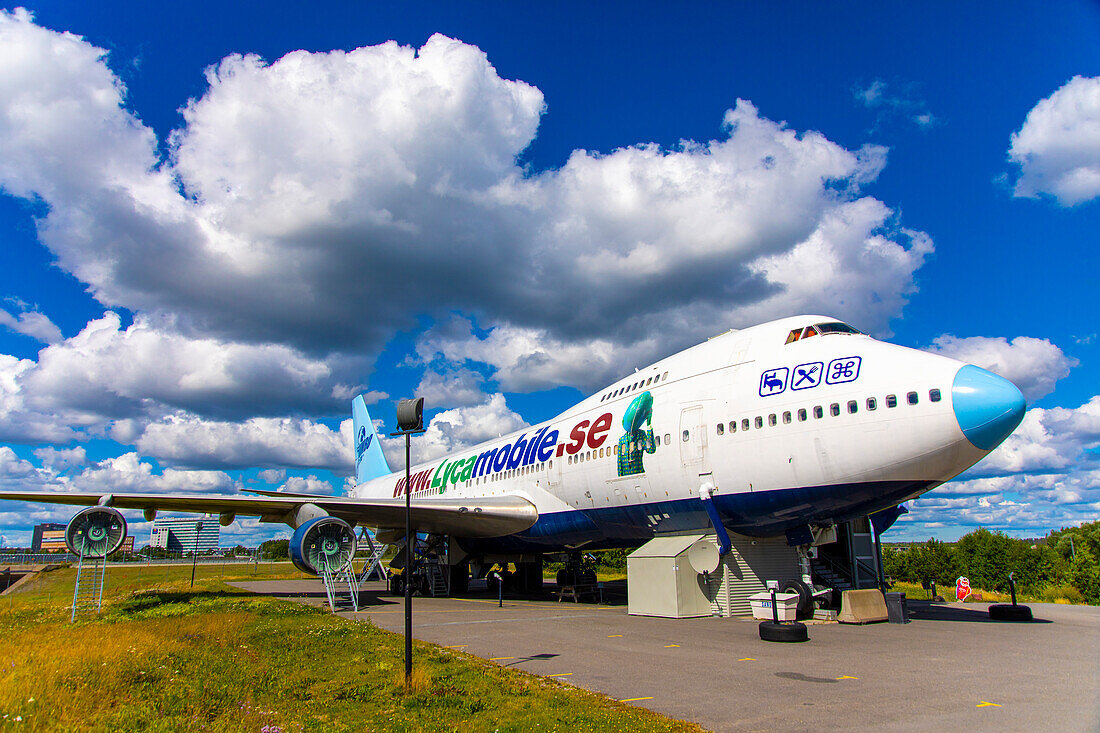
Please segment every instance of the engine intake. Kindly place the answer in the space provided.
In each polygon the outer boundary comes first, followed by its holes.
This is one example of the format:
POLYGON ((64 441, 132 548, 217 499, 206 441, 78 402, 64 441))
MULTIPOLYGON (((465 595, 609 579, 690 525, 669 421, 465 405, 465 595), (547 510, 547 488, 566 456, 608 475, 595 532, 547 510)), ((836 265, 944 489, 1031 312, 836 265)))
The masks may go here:
POLYGON ((336 517, 326 516, 308 520, 296 529, 289 543, 291 562, 301 571, 315 575, 319 575, 326 571, 332 573, 342 570, 352 562, 356 549, 356 542, 353 529, 347 522, 336 517))
POLYGON ((65 533, 65 542, 70 552, 87 559, 97 559, 104 558, 112 554, 120 548, 127 535, 127 523, 122 514, 116 509, 105 506, 93 506, 79 512, 68 523, 65 533))

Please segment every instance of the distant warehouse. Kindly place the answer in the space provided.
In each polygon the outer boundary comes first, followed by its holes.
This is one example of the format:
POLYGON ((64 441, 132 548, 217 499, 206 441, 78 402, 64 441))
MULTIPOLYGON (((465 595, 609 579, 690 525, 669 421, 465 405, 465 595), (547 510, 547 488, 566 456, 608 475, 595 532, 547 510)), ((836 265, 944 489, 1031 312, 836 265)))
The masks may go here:
POLYGON ((217 519, 175 518, 156 518, 154 523, 149 544, 155 548, 161 548, 174 552, 187 552, 196 551, 200 553, 217 550, 219 546, 220 525, 217 519))

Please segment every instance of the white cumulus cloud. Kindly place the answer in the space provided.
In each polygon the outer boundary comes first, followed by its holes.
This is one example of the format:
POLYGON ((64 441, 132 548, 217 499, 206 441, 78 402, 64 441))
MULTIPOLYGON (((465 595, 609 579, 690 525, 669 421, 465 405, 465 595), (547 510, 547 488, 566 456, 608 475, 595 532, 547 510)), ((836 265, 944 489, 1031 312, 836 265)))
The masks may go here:
POLYGON ((18 333, 24 334, 44 343, 56 343, 62 339, 61 331, 47 316, 37 311, 23 311, 14 315, 6 310, 0 308, 0 324, 18 333))
POLYGON ((1009 340, 1004 337, 972 337, 962 338, 946 334, 934 339, 931 351, 982 367, 1008 379, 1019 387, 1029 402, 1033 402, 1053 392, 1056 382, 1068 375, 1071 369, 1079 364, 1078 360, 1065 355, 1060 348, 1048 340, 1022 336, 1009 340))
POLYGON ((353 470, 351 420, 344 420, 339 430, 334 430, 323 424, 304 419, 276 418, 251 418, 242 422, 210 421, 187 415, 181 415, 148 424, 136 442, 136 447, 144 454, 171 465, 216 467, 225 469, 310 467, 328 469, 345 474, 353 470))
POLYGON ((41 197, 51 207, 40 225, 42 242, 105 304, 151 315, 169 311, 181 330, 231 342, 278 343, 312 354, 374 354, 396 329, 416 327, 408 307, 409 283, 416 283, 416 308, 438 320, 456 312, 475 317, 484 328, 511 328, 544 335, 548 343, 584 344, 604 337, 616 352, 675 333, 671 350, 727 328, 809 307, 853 320, 867 330, 883 333, 913 288, 913 274, 932 247, 926 235, 903 228, 887 205, 859 192, 884 166, 885 150, 872 146, 850 151, 813 131, 797 131, 763 117, 752 103, 739 99, 725 115, 718 138, 664 149, 644 142, 609 152, 577 150, 557 170, 523 170, 515 159, 534 138, 545 105, 541 92, 526 82, 502 79, 481 49, 437 34, 417 50, 394 43, 327 53, 295 52, 268 64, 253 56, 229 56, 207 71, 207 90, 184 107, 184 124, 168 140, 169 160, 157 159, 155 135, 125 107, 125 88, 109 70, 105 53, 75 36, 40 28, 23 12, 0 20, 0 35, 16 52, 0 62, 0 184, 15 195, 41 197), (821 262, 835 286, 820 289, 821 262))
POLYGON ((1100 196, 1100 77, 1075 76, 1050 96, 1040 101, 1029 111, 1022 127, 1012 135, 1008 155, 1010 160, 1020 166, 1020 174, 1014 189, 1016 197, 1035 197, 1041 194, 1052 195, 1062 206, 1073 206, 1100 196))

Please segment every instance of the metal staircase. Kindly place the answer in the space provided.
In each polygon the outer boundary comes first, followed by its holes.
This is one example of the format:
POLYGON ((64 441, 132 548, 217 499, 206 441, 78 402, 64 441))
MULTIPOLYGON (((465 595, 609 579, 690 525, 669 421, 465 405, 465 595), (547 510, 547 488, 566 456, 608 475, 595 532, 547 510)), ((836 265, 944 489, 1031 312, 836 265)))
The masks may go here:
POLYGON ((841 591, 854 589, 849 575, 840 573, 836 567, 831 563, 818 559, 814 559, 811 563, 812 572, 814 579, 822 585, 841 591))
POLYGON ((376 574, 379 580, 388 581, 389 574, 382 561, 383 557, 389 546, 381 543, 376 544, 368 531, 363 527, 360 536, 360 541, 365 541, 369 551, 368 557, 358 578, 359 584, 368 581, 372 574, 376 574))
POLYGON ((358 598, 359 594, 358 579, 354 571, 353 565, 349 562, 346 566, 336 571, 331 571, 326 567, 322 566, 322 577, 329 606, 333 613, 352 611, 358 611, 358 598))
POLYGON ((434 597, 449 597, 449 566, 440 558, 436 556, 430 556, 421 559, 420 563, 425 572, 427 591, 434 597))
POLYGON ((86 558, 82 552, 79 559, 70 621, 74 622, 78 612, 100 612, 102 601, 102 596, 105 580, 106 562, 105 558, 86 558))

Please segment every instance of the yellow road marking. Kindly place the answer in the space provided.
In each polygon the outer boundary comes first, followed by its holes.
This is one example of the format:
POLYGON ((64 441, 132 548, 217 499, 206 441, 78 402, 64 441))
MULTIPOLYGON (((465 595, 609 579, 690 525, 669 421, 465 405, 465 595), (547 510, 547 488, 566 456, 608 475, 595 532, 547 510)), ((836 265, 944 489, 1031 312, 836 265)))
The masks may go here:
POLYGON ((982 701, 975 707, 1003 707, 999 704, 984 701, 982 701))
POLYGON ((489 661, 513 660, 517 658, 515 657, 499 657, 497 658, 490 658, 489 661))
POLYGON ((680 646, 681 645, 675 644, 671 644, 669 645, 665 645, 664 648, 676 648, 680 646))
POLYGON ((464 648, 468 645, 452 645, 450 646, 445 646, 444 648, 456 649, 459 648, 464 648))
POLYGON ((745 661, 757 661, 757 659, 753 658, 742 658, 742 659, 737 660, 742 662, 745 661))
POLYGON ((624 635, 620 634, 611 634, 613 635, 608 635, 608 638, 622 637, 624 635))
POLYGON ((850 676, 845 675, 845 676, 836 677, 835 679, 838 680, 851 679, 856 680, 860 679, 858 677, 850 676))
POLYGON ((620 702, 629 702, 636 701, 651 700, 655 698, 651 696, 652 697, 643 697, 624 699, 620 700, 620 702))
POLYGON ((574 673, 558 673, 560 674, 555 674, 547 675, 547 677, 554 677, 569 676, 573 674, 574 673))

